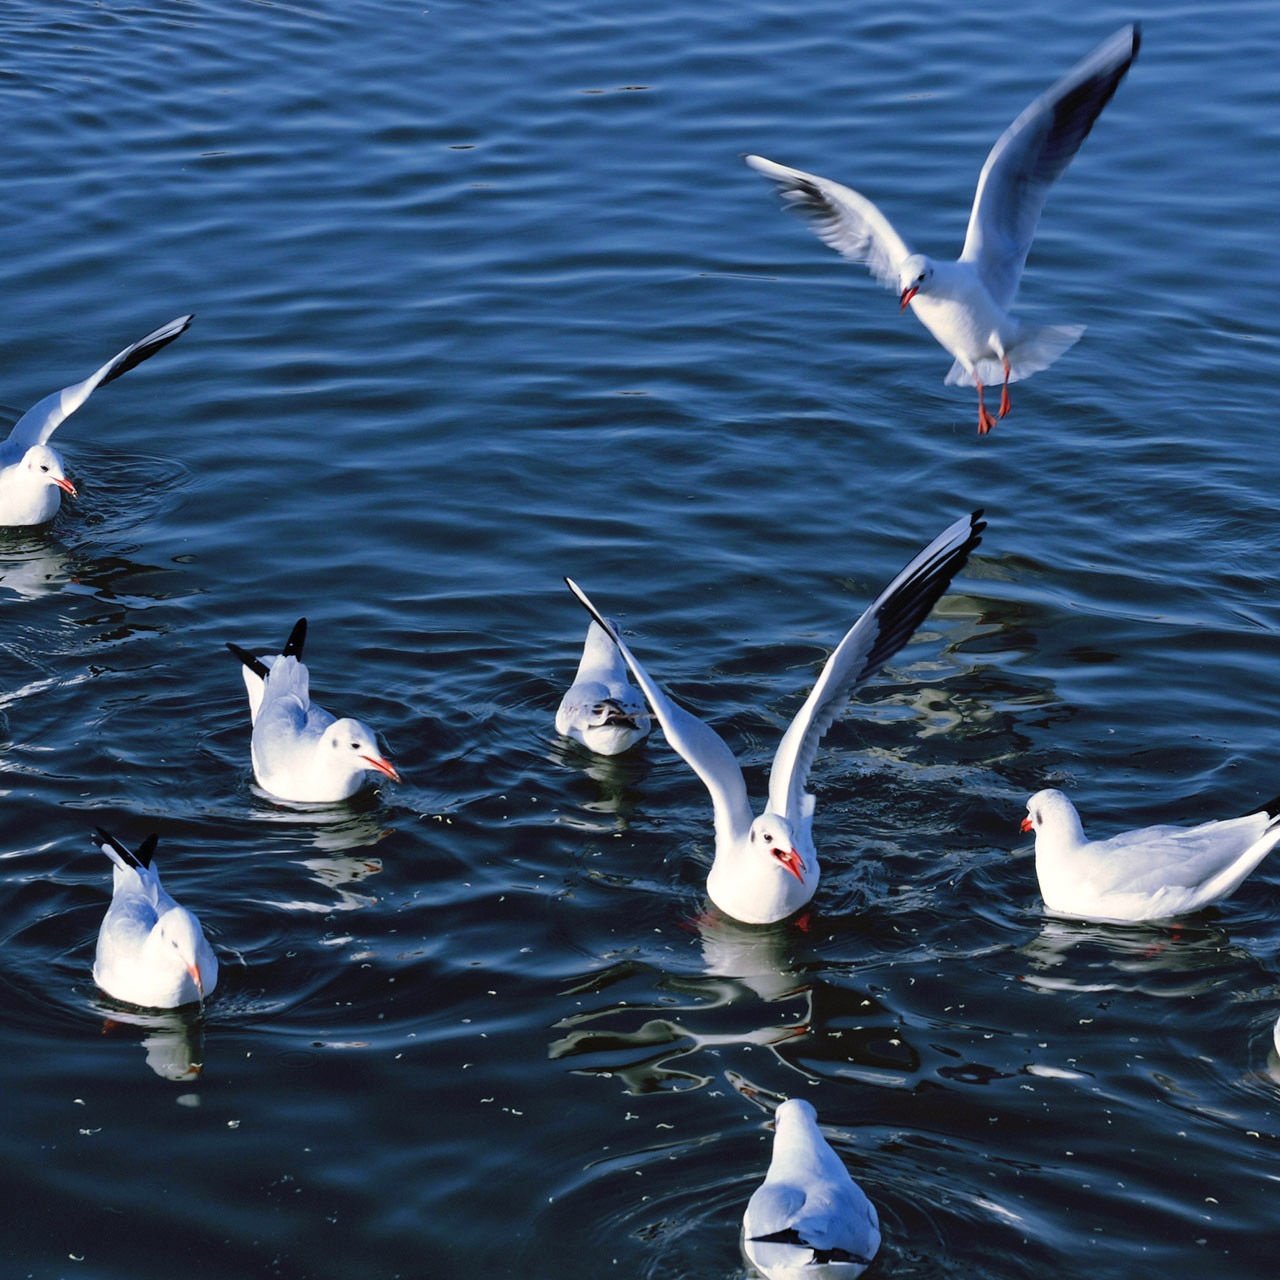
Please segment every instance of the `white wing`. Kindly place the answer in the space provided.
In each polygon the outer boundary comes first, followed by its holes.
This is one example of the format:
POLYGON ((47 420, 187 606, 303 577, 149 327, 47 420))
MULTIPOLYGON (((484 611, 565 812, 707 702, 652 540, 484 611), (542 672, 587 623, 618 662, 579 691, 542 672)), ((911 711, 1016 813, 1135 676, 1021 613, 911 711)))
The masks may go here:
POLYGON ((621 639, 576 583, 566 577, 566 584, 595 620, 614 642, 630 669, 633 677, 660 723, 669 743, 704 782, 711 796, 717 831, 736 842, 746 837, 752 821, 744 778, 731 751, 714 729, 676 704, 661 691, 621 639))
POLYGON ((1160 826, 1131 831, 1088 845, 1095 866, 1094 881, 1106 892, 1152 893, 1171 886, 1205 891, 1206 899, 1228 891, 1221 886, 1238 884, 1280 840, 1280 817, 1273 816, 1274 802, 1267 809, 1235 819, 1210 822, 1191 828, 1160 826))
POLYGON ((120 352, 84 381, 47 396, 30 408, 16 423, 5 443, 5 453, 20 456, 31 446, 46 443, 58 426, 72 413, 79 408, 96 388, 113 380, 141 363, 178 337, 191 324, 192 314, 178 318, 155 330, 120 352))
POLYGON ((831 655, 811 693, 779 744, 771 771, 769 789, 770 809, 794 821, 803 813, 804 787, 821 739, 841 710, 854 687, 871 676, 907 642, 964 564, 986 527, 979 510, 956 521, 907 565, 854 624, 831 655))
POLYGON ((1049 189, 1067 167, 1136 56, 1140 41, 1139 29, 1131 25, 1117 32, 1029 105, 1003 133, 987 157, 978 182, 961 261, 972 262, 996 303, 1006 310, 1012 303, 1049 189))
POLYGON ((774 182, 788 207, 807 216, 814 231, 824 242, 848 259, 867 265, 877 280, 887 288, 898 288, 898 267, 912 252, 884 215, 872 202, 853 190, 824 178, 775 163, 754 154, 744 157, 750 166, 774 182))

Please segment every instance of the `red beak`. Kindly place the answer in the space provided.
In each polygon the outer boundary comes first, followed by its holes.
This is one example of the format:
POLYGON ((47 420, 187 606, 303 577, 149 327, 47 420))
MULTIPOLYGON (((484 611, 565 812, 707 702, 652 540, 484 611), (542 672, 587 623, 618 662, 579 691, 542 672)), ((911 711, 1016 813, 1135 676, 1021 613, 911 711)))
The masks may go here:
POLYGON ((398 782, 402 781, 401 776, 390 762, 381 757, 361 756, 371 767, 398 782))
POLYGON ((74 498, 79 496, 73 482, 65 478, 57 478, 52 482, 58 487, 74 498))
POLYGON ((203 985, 201 976, 197 965, 189 964, 186 967, 196 986, 202 1000, 203 997, 203 985))
POLYGON ((1029 814, 1028 816, 1024 817, 1020 825, 1020 831, 1024 833, 1030 833, 1033 829, 1033 821, 1029 814))
POLYGON ((771 851, 774 857, 803 884, 804 883, 803 866, 798 853, 793 849, 785 849, 773 848, 771 851))
POLYGON ((918 286, 912 286, 902 291, 900 311, 904 310, 918 291, 918 286))

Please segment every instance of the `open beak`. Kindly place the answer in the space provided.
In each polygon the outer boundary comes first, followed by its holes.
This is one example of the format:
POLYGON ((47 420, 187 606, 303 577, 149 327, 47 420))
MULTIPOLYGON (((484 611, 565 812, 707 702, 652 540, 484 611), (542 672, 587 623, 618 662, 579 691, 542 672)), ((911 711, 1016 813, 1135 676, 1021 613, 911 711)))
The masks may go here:
POLYGON ((79 497, 77 491, 73 483, 64 477, 55 479, 53 483, 73 498, 79 497))
POLYGON ((395 781, 400 782, 401 776, 391 763, 382 757, 362 756, 365 761, 374 769, 395 781))
POLYGON ((900 302, 901 301, 900 311, 904 310, 918 291, 918 286, 912 286, 902 291, 900 302))
POLYGON ((1029 814, 1021 820, 1020 829, 1021 833, 1030 833, 1033 829, 1033 821, 1029 814))
POLYGON ((798 853, 793 849, 785 849, 773 848, 771 851, 774 857, 803 884, 804 883, 803 866, 798 853))

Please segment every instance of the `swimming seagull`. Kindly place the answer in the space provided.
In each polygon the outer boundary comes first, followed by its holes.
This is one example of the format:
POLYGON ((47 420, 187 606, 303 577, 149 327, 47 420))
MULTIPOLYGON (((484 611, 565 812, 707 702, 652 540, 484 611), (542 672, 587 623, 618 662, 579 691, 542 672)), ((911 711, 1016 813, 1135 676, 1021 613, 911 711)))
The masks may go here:
POLYGON ((980 175, 962 252, 956 262, 936 261, 913 251, 877 206, 857 192, 832 181, 752 155, 745 162, 776 183, 787 205, 810 217, 815 234, 847 258, 867 265, 883 286, 899 290, 902 310, 911 303, 918 318, 955 360, 944 383, 977 386, 980 435, 995 425, 984 404, 983 387, 1003 379, 999 418, 1010 410, 1008 385, 1048 367, 1080 338, 1082 326, 1050 326, 1024 329, 1009 313, 1049 189, 1065 170, 1135 58, 1140 44, 1139 28, 1131 24, 1119 30, 1034 101, 1006 129, 988 155, 980 175))
POLYGON ((844 706, 851 691, 878 671, 909 639, 977 545, 985 525, 980 509, 956 521, 907 565, 854 624, 831 655, 812 690, 779 744, 770 773, 768 805, 753 821, 742 770, 717 731, 666 697, 577 584, 566 578, 567 585, 616 644, 672 746, 696 772, 710 792, 714 812, 715 856, 707 883, 708 896, 721 911, 745 923, 766 924, 791 916, 812 898, 820 875, 811 830, 815 799, 804 788, 821 739, 844 706))
POLYGON ((1045 907, 1056 913, 1091 920, 1132 922, 1158 919, 1194 912, 1230 895, 1280 841, 1280 797, 1246 816, 1189 827, 1155 826, 1124 832, 1105 840, 1087 841, 1076 809, 1068 797, 1057 789, 1043 789, 1030 797, 1020 830, 1035 833, 1036 872, 1045 907))
POLYGON ((185 315, 167 323, 120 352, 87 379, 41 399, 20 418, 0 447, 0 526, 20 526, 42 524, 52 519, 59 509, 62 493, 77 497, 75 486, 66 478, 61 454, 46 443, 58 426, 86 400, 93 391, 140 364, 176 338, 190 325, 193 315, 185 315))
POLYGON ((93 971, 94 982, 109 995, 123 1002, 148 1008, 174 1008, 206 997, 214 991, 218 975, 218 963, 195 915, 175 902, 162 886, 153 858, 158 836, 149 835, 134 853, 100 827, 92 839, 115 865, 112 901, 100 928, 93 971))
POLYGON ((771 1162, 765 1180, 750 1198, 743 1219, 742 1244, 749 1261, 769 1280, 853 1280, 871 1264, 881 1242, 878 1213, 821 1133, 812 1104, 799 1098, 781 1102, 775 1113, 776 1132, 771 1162))
MULTIPOLYGON (((574 739, 600 755, 611 756, 624 752, 647 736, 652 725, 643 700, 628 681, 626 664, 609 634, 593 621, 589 625, 581 660, 572 685, 563 696, 555 721, 557 732, 574 739)), ((609 618, 609 626, 615 633, 618 629, 616 622, 609 618)))
POLYGON ((310 701, 308 668, 301 660, 307 625, 304 617, 296 623, 280 655, 255 656, 232 642, 226 647, 240 659, 249 700, 252 726, 251 755, 256 779, 263 789, 287 801, 329 803, 347 798, 360 789, 367 771, 374 771, 400 782, 400 774, 378 751, 374 732, 352 717, 340 719, 310 701))

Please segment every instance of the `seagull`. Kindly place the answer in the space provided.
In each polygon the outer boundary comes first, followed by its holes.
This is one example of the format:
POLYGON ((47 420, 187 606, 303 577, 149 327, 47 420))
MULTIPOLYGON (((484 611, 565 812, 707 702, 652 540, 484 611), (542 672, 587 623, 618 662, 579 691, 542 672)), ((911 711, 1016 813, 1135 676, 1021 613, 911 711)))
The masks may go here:
POLYGON ((979 178, 963 249, 957 262, 942 262, 914 252, 876 205, 861 194, 835 182, 749 154, 745 162, 773 181, 790 207, 809 216, 817 236, 848 259, 865 264, 883 286, 899 290, 901 310, 911 303, 917 317, 955 360, 944 383, 978 387, 979 435, 995 426, 983 398, 984 385, 1003 378, 999 418, 1010 412, 1009 385, 1049 366, 1080 338, 1083 326, 1049 326, 1024 329, 1009 313, 1049 189, 1065 170, 1138 53, 1140 30, 1131 24, 1119 30, 1034 101, 1006 129, 988 155, 979 178))
POLYGON ((150 834, 134 853, 100 827, 92 839, 115 865, 112 900, 100 928, 93 971, 94 982, 111 997, 126 1003, 149 1008, 173 1008, 203 999, 213 992, 218 978, 218 963, 195 915, 175 902, 163 887, 152 861, 158 837, 150 834))
POLYGON ((570 589, 617 646, 670 743, 709 788, 714 813, 715 856, 707 882, 708 897, 722 912, 746 924, 767 924, 792 916, 813 897, 820 874, 811 831, 815 800, 804 788, 820 742, 856 686, 872 676, 904 645, 962 567, 985 527, 980 509, 957 520, 904 568, 850 629, 830 657, 809 696, 784 735, 774 756, 765 811, 753 820, 744 777, 732 753, 716 731, 667 697, 574 581, 565 579, 570 589))
MULTIPOLYGON (((644 701, 627 680, 627 665, 607 632, 592 620, 589 626, 582 656, 573 684, 565 693, 556 716, 556 732, 574 739, 599 755, 612 756, 626 751, 648 735, 651 723, 644 701)), ((615 633, 618 629, 615 621, 608 619, 609 627, 615 633)))
POLYGON ((167 323, 120 352, 87 379, 41 399, 21 417, 0 447, 0 526, 20 526, 42 524, 52 519, 59 509, 62 492, 76 498, 78 490, 66 476, 61 455, 47 443, 58 426, 86 400, 93 391, 140 364, 179 336, 190 324, 194 316, 188 314, 167 323))
POLYGON ((399 772, 378 751, 374 732, 354 718, 339 719, 310 700, 308 667, 300 661, 308 623, 304 617, 296 623, 280 655, 258 657, 229 642, 226 647, 240 659, 249 700, 252 726, 251 753, 255 776, 262 789, 286 801, 330 803, 346 799, 360 789, 366 771, 375 771, 400 782, 399 772))
POLYGON ((782 1102, 775 1111, 776 1130, 772 1158, 764 1181, 751 1196, 743 1217, 742 1244, 749 1261, 769 1280, 853 1280, 870 1265, 881 1243, 878 1213, 819 1130, 813 1105, 799 1098, 782 1102))
POLYGON ((1068 797, 1057 789, 1044 789, 1030 797, 1020 830, 1035 833, 1036 872, 1045 906, 1052 912, 1090 920, 1130 922, 1154 920, 1194 912, 1230 895, 1280 841, 1280 797, 1246 816, 1186 828, 1166 825, 1136 829, 1099 841, 1087 841, 1076 809, 1068 797))

